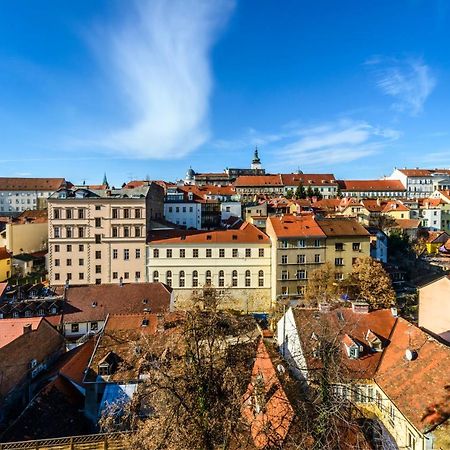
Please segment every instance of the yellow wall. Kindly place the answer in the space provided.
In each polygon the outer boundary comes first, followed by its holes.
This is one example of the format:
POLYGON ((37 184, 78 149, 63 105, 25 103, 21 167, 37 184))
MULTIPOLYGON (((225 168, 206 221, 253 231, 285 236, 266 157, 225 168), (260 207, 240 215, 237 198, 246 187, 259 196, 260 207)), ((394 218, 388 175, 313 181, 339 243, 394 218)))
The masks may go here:
POLYGON ((6 235, 5 244, 9 252, 15 255, 22 253, 31 253, 47 249, 48 233, 48 223, 29 223, 27 224, 6 224, 6 235))
POLYGON ((10 258, 0 259, 0 282, 6 281, 11 275, 11 260, 10 258))

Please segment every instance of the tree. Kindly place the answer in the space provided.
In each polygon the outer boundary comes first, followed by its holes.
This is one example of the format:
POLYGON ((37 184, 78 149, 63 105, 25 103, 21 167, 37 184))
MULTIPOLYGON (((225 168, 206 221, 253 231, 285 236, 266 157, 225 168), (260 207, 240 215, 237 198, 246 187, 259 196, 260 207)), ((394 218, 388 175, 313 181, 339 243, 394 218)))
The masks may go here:
POLYGON ((307 192, 306 194, 307 198, 311 199, 314 195, 314 192, 311 186, 308 186, 307 192))
POLYGON ((294 193, 292 189, 288 189, 285 195, 285 198, 290 199, 293 197, 294 193))
POLYGON ((304 199, 308 196, 306 196, 306 192, 304 187, 302 183, 300 183, 296 189, 295 194, 295 198, 298 199, 304 199))
POLYGON ((392 286, 391 279, 380 263, 370 257, 357 258, 358 259, 345 283, 348 287, 351 294, 352 298, 366 301, 374 309, 384 308, 392 306, 395 302, 396 296, 392 286))
POLYGON ((310 273, 306 287, 304 298, 306 303, 311 306, 315 306, 319 303, 324 302, 326 303, 335 302, 338 297, 339 291, 339 286, 335 278, 336 272, 331 264, 328 262, 321 267, 310 273))
POLYGON ((372 224, 379 229, 384 232, 388 231, 397 226, 397 222, 396 221, 391 215, 387 214, 380 214, 375 218, 373 219, 372 224))
POLYGON ((319 190, 318 188, 314 188, 313 192, 313 196, 317 198, 317 200, 321 200, 323 197, 323 196, 319 190))

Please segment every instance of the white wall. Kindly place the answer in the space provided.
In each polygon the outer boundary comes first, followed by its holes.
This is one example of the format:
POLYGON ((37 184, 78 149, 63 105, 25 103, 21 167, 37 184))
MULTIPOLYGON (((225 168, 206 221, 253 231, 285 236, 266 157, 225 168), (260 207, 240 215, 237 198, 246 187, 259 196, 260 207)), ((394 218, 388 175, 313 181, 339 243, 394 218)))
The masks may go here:
POLYGON ((193 202, 192 203, 184 202, 169 202, 164 204, 164 216, 167 221, 190 228, 201 229, 201 204, 193 202))

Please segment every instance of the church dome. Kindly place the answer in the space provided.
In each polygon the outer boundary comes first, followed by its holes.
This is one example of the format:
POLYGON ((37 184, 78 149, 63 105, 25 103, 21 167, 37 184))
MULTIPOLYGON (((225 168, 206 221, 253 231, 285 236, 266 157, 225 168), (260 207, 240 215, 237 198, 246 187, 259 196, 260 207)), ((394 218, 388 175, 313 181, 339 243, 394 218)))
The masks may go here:
POLYGON ((186 173, 186 179, 189 180, 193 180, 195 175, 195 171, 194 171, 191 166, 186 173))

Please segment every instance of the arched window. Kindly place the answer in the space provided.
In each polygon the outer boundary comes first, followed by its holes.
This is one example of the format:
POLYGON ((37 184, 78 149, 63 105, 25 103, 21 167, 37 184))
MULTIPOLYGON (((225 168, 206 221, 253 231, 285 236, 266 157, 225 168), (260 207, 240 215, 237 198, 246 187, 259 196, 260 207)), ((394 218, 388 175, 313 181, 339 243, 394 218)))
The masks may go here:
POLYGON ((171 271, 167 271, 166 274, 166 283, 170 288, 172 285, 172 273, 171 271))
POLYGON ((237 287, 238 285, 238 274, 237 270, 233 270, 232 273, 232 285, 233 287, 237 287))
POLYGON ((225 283, 224 272, 223 270, 220 270, 218 276, 218 283, 219 287, 224 287, 225 283))
POLYGON ((184 271, 180 271, 179 274, 179 287, 185 287, 185 273, 184 271))
POLYGON ((154 272, 153 270, 153 282, 158 282, 159 280, 159 273, 156 269, 154 272))
POLYGON ((194 287, 198 287, 198 271, 194 270, 192 274, 192 286, 194 287))
POLYGON ((251 277, 250 270, 246 270, 245 275, 245 285, 246 287, 250 287, 251 285, 251 277))
POLYGON ((259 270, 258 275, 258 285, 259 287, 263 287, 264 285, 264 272, 263 270, 259 270))
POLYGON ((207 270, 205 276, 205 281, 206 285, 211 285, 211 271, 209 270, 207 270))

